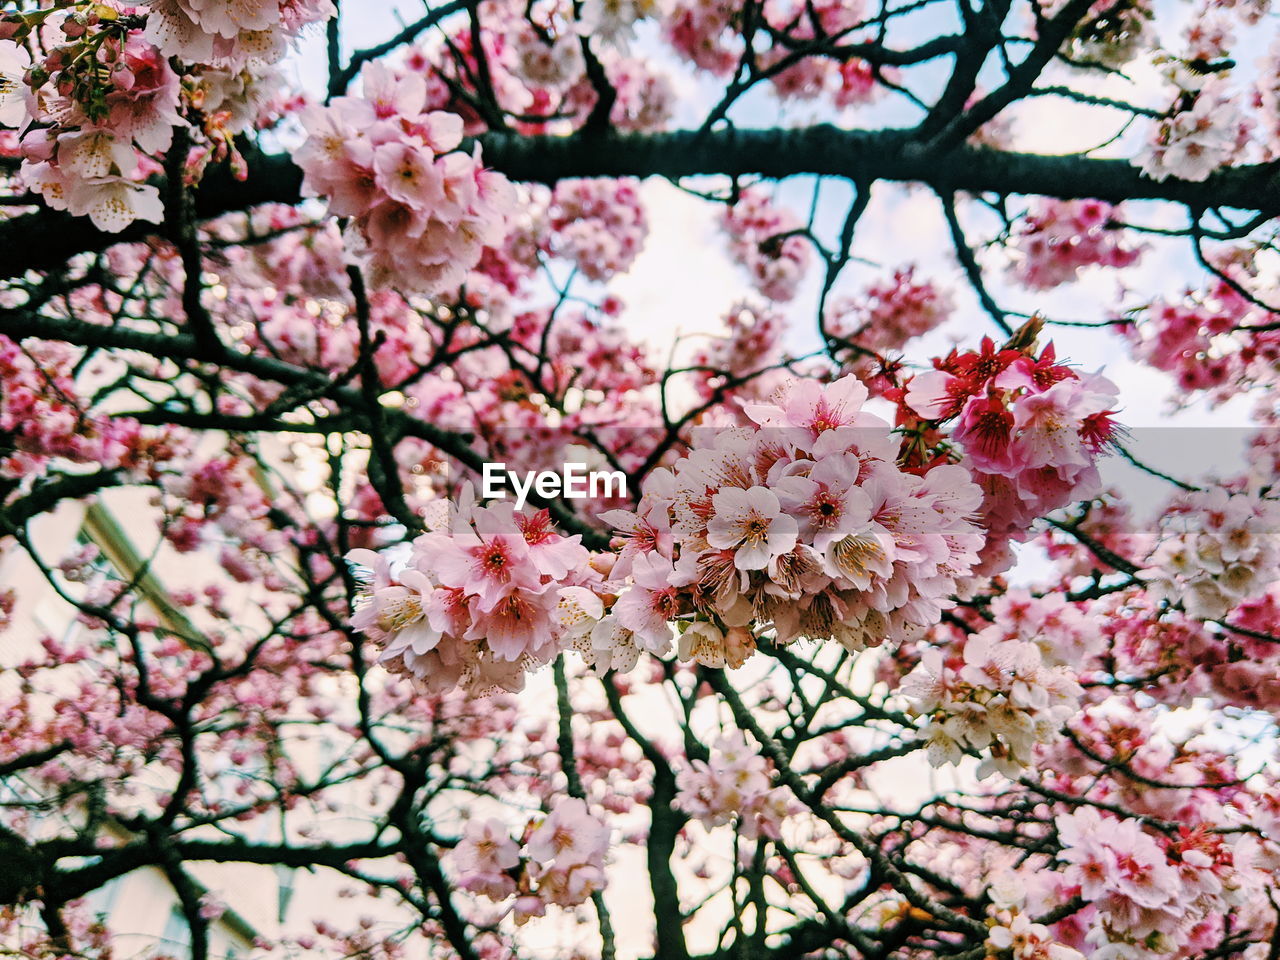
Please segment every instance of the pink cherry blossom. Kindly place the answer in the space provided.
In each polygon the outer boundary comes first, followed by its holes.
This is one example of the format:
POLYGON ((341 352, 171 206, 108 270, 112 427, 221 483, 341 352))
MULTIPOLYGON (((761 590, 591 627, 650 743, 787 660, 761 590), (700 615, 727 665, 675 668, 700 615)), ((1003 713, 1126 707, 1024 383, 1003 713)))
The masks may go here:
POLYGON ((795 547, 797 525, 794 518, 782 513, 777 496, 765 487, 756 486, 746 490, 727 488, 715 494, 712 501, 714 513, 708 524, 708 543, 713 547, 734 550, 735 565, 742 570, 762 569, 777 557, 795 547))

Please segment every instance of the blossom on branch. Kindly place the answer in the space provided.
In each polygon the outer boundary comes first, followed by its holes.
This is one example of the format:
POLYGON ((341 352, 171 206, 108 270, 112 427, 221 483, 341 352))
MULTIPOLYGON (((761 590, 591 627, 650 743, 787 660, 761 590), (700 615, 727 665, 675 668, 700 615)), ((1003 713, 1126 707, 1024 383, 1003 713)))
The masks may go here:
POLYGON ((302 117, 309 137, 296 156, 310 191, 326 198, 332 213, 352 219, 347 232, 355 254, 367 262, 374 284, 401 287, 410 292, 437 293, 455 289, 479 260, 484 247, 501 245, 507 219, 514 210, 514 191, 504 176, 481 168, 478 147, 472 155, 461 151, 462 121, 457 115, 438 111, 426 112, 426 86, 421 76, 396 74, 381 64, 365 67, 363 96, 338 97, 329 106, 308 108, 302 117))

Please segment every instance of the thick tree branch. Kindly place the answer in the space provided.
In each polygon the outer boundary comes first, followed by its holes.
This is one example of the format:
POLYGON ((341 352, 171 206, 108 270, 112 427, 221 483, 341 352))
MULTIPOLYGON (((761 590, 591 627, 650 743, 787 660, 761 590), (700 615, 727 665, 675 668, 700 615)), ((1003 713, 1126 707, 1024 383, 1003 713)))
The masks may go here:
MULTIPOLYGON (((992 192, 1050 196, 1065 199, 1094 198, 1114 202, 1130 199, 1166 200, 1198 207, 1226 207, 1280 215, 1280 181, 1271 165, 1257 164, 1220 171, 1202 182, 1150 180, 1125 160, 1027 154, 960 145, 942 157, 911 141, 908 131, 843 130, 828 124, 796 129, 685 131, 653 134, 615 133, 567 137, 490 134, 480 137, 485 163, 518 181, 549 183, 573 177, 747 175, 781 178, 806 174, 923 184, 942 192, 992 192)), ((77 253, 101 250, 115 242, 143 240, 153 228, 141 223, 119 234, 102 234, 83 220, 52 211, 39 211, 0 223, 0 244, 7 250, 2 277, 55 268, 77 253)), ((207 177, 195 194, 196 214, 204 218, 269 202, 294 203, 300 199, 301 173, 288 156, 248 153, 249 177, 239 182, 220 169, 207 177)))

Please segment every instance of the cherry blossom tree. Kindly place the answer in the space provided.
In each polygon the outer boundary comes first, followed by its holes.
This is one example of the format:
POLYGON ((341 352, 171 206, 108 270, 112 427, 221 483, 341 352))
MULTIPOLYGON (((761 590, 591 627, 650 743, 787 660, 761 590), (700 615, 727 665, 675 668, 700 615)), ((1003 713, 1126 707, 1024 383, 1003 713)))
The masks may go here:
POLYGON ((364 46, 393 4, 331 0, 9 0, 0 4, 0 551, 32 567, 78 629, 49 636, 21 613, 31 596, 0 583, 0 616, 13 654, 0 697, 0 942, 8 956, 108 960, 128 953, 92 895, 137 870, 163 874, 202 960, 230 893, 200 879, 208 863, 324 874, 368 916, 348 925, 312 902, 254 955, 365 957, 937 958, 941 960, 1275 960, 1280 949, 1280 797, 1274 721, 1280 706, 1280 551, 1277 249, 1280 46, 1268 0, 741 0, 452 0, 416 8, 364 46), (678 324, 626 304, 617 281, 641 266, 665 211, 651 188, 664 181, 701 212, 739 284, 714 336, 653 339, 678 324), (1189 450, 1179 471, 1147 466, 1125 428, 1127 408, 1154 383, 1169 405, 1247 414, 1246 454, 1226 467, 1189 450), (519 476, 577 465, 627 480, 572 499, 529 485, 526 504, 488 488, 488 466, 519 476), (73 512, 115 515, 124 537, 55 544, 48 521, 73 512), (1107 481, 1107 463, 1125 462, 1157 486, 1142 502, 1107 481), (1099 343, 1111 362, 1093 371, 1063 344, 1099 343))

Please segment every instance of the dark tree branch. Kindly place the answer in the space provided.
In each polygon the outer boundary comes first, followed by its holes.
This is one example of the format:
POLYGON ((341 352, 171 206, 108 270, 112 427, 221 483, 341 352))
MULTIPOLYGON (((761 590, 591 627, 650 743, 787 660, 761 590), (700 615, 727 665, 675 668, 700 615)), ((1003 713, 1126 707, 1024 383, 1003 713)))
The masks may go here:
MULTIPOLYGON (((487 458, 471 444, 474 437, 449 431, 400 411, 381 408, 371 409, 360 389, 334 385, 327 373, 291 365, 278 359, 229 351, 219 360, 222 367, 285 385, 312 385, 325 388, 324 393, 347 410, 361 415, 365 432, 389 427, 399 435, 420 438, 474 471, 480 472, 487 458)), ((45 317, 17 310, 0 313, 0 334, 18 338, 33 336, 82 346, 134 350, 170 360, 200 360, 204 354, 194 337, 186 334, 170 335, 107 327, 64 318, 45 317)), ((581 535, 585 546, 596 550, 608 547, 609 535, 582 520, 560 500, 531 494, 529 502, 548 509, 558 524, 569 533, 581 535)), ((175 422, 183 419, 183 412, 175 412, 175 422)))
POLYGON ((345 68, 331 75, 329 85, 329 97, 343 94, 365 65, 415 40, 423 33, 446 18, 467 9, 469 5, 468 0, 453 0, 440 6, 429 10, 424 16, 409 24, 388 40, 374 46, 356 51, 345 68))
MULTIPOLYGON (((485 163, 517 181, 551 183, 574 177, 658 176, 676 178, 704 175, 784 177, 812 174, 869 182, 880 180, 927 185, 940 192, 1001 193, 1050 196, 1065 199, 1095 198, 1111 202, 1144 199, 1172 201, 1198 207, 1223 207, 1280 215, 1280 183, 1271 164, 1254 164, 1219 171, 1204 181, 1150 180, 1126 160, 1037 155, 959 144, 944 157, 910 140, 909 132, 845 130, 826 124, 796 129, 688 131, 648 134, 614 132, 562 137, 494 133, 479 138, 485 163)), ((3 279, 57 267, 78 253, 99 251, 117 242, 144 240, 154 227, 141 222, 118 234, 105 234, 64 213, 44 210, 0 222, 0 243, 6 251, 3 279)), ((269 155, 247 152, 250 173, 245 181, 237 181, 224 168, 213 171, 195 192, 195 215, 206 218, 268 202, 293 203, 300 199, 302 174, 287 155, 269 155)))

